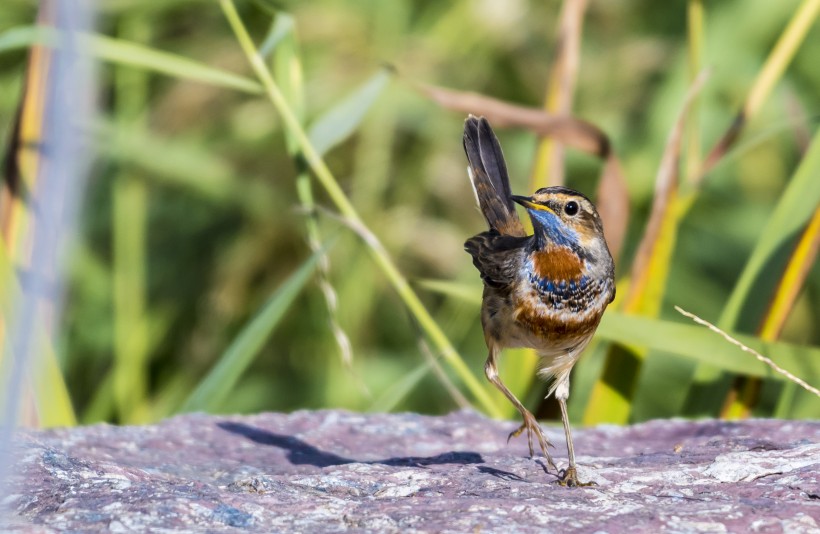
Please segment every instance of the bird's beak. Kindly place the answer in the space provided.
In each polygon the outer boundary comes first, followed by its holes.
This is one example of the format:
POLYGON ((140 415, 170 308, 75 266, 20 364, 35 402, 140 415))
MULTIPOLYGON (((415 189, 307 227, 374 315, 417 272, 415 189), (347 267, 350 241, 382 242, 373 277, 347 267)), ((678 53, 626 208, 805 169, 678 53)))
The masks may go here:
POLYGON ((529 210, 546 211, 555 214, 555 212, 550 208, 544 205, 535 203, 532 201, 531 197, 520 196, 516 195, 511 195, 510 198, 515 202, 523 206, 529 210))

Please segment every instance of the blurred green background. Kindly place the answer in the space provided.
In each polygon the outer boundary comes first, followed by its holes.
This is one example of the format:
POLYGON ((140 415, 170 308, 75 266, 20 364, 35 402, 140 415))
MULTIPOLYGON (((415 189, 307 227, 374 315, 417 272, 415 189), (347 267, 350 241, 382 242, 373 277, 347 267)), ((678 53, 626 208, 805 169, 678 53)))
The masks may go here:
MULTIPOLYGON (((139 54, 99 65, 100 113, 87 133, 98 155, 71 256, 65 312, 55 345, 72 403, 81 422, 137 423, 160 419, 186 407, 223 413, 326 408, 444 413, 474 399, 446 361, 430 363, 439 348, 420 343, 426 336, 356 233, 332 214, 336 206, 314 180, 311 193, 320 209, 314 218, 300 205, 310 171, 295 153, 293 135, 266 94, 230 89, 223 80, 207 84, 163 63, 172 55, 255 80, 255 75, 218 2, 183 0, 108 0, 98 3, 97 33, 169 54, 135 67, 139 54), (339 307, 331 314, 315 271, 269 335, 257 332, 258 349, 235 347, 271 296, 312 256, 307 237, 310 220, 321 242, 331 241, 326 276, 339 307), (206 379, 231 345, 248 359, 232 386, 230 363, 206 379), (331 320, 350 342, 352 363, 346 366, 331 320)), ((340 186, 487 392, 482 370, 486 352, 478 316, 479 279, 461 243, 484 228, 467 179, 460 135, 465 114, 440 108, 414 88, 418 82, 475 92, 525 106, 542 107, 563 3, 518 0, 239 2, 235 5, 272 74, 308 126, 324 120, 334 141, 324 158, 340 186), (429 280, 447 281, 432 289, 429 280)), ((584 20, 574 113, 606 131, 622 164, 631 204, 627 239, 617 267, 622 294, 651 208, 657 170, 692 75, 686 11, 696 4, 703 7, 701 66, 712 69, 697 105, 689 113, 687 143, 702 157, 732 123, 774 46, 802 2, 746 0, 656 2, 631 0, 622 2, 590 1, 584 20)), ((685 321, 671 307, 676 304, 715 323, 806 151, 820 112, 820 27, 814 22, 770 94, 726 157, 707 176, 680 224, 659 309, 662 323, 685 321)), ((694 326, 676 338, 662 338, 635 371, 628 414, 615 422, 681 415, 719 415, 736 378, 713 379, 700 404, 691 402, 697 359, 676 353, 694 326)), ((807 350, 794 357, 806 365, 792 371, 817 384, 820 268, 812 266, 779 339, 807 350)), ((800 233, 790 232, 765 262, 731 330, 755 335, 800 233)), ((27 50, 21 46, 0 48, 0 131, 7 139, 23 92, 27 50)), ((609 338, 593 345, 576 371, 570 403, 573 419, 589 422, 594 387, 612 350, 609 338)), ((517 194, 526 194, 539 140, 528 130, 497 128, 517 194)), ((791 392, 792 403, 778 413, 785 381, 772 376, 764 379, 752 415, 817 416, 820 404, 808 394, 791 392)), ((595 157, 568 150, 566 184, 594 196, 602 164, 595 157)), ((530 380, 532 369, 514 354, 504 357, 504 374, 534 410, 547 386, 530 380)), ((33 1, 5 0, 0 15, 0 37, 34 24, 37 6, 33 1)), ((507 417, 510 409, 494 392, 492 398, 507 417)), ((736 350, 715 337, 716 352, 736 350)))

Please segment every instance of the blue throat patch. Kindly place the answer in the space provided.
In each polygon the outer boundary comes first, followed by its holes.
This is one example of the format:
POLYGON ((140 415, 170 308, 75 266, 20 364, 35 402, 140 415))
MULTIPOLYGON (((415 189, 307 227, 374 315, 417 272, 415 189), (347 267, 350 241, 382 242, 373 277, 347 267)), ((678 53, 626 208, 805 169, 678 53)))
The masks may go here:
POLYGON ((577 250, 580 246, 578 242, 578 236, 576 232, 568 227, 552 212, 539 210, 527 210, 533 223, 534 231, 540 249, 546 244, 544 240, 557 245, 565 246, 577 250))

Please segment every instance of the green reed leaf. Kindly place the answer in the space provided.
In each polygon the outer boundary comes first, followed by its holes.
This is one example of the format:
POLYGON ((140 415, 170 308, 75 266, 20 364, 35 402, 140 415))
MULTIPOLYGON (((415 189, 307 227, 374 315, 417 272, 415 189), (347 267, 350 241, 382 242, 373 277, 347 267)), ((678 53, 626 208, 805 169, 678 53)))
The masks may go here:
POLYGON ((265 39, 259 47, 259 53, 262 57, 266 57, 286 38, 290 37, 292 38, 295 26, 294 18, 289 14, 285 13, 281 13, 276 16, 265 39))
POLYGON ((321 116, 312 124, 308 131, 308 137, 318 153, 322 155, 349 137, 357 128, 370 108, 386 86, 391 74, 385 69, 381 69, 352 93, 321 116))
POLYGON ((464 302, 480 306, 482 301, 482 286, 478 283, 462 283, 449 280, 424 279, 416 282, 420 287, 429 291, 450 297, 453 297, 464 302))
POLYGON ((418 367, 406 374, 396 383, 386 390, 383 394, 373 401, 373 402, 367 411, 392 412, 398 404, 408 396, 431 370, 430 362, 422 362, 418 367))
MULTIPOLYGON (((97 34, 80 34, 79 44, 95 57, 103 61, 145 69, 167 75, 174 78, 185 79, 219 87, 255 94, 263 93, 262 86, 253 80, 179 55, 159 50, 136 43, 97 34)), ((0 52, 27 47, 37 44, 56 46, 59 42, 59 32, 34 26, 26 26, 12 29, 0 34, 0 52)))
POLYGON ((733 328, 755 282, 766 264, 783 244, 794 237, 807 223, 820 203, 820 181, 817 177, 820 172, 820 130, 815 135, 809 148, 785 191, 761 233, 754 249, 722 313, 717 325, 721 328, 733 328))
MULTIPOLYGON (((702 327, 663 320, 623 314, 611 311, 606 313, 596 333, 600 338, 632 346, 640 346, 652 350, 658 350, 714 366, 725 371, 752 376, 786 380, 752 356, 727 343, 723 338, 702 327)), ((782 342, 767 342, 753 336, 727 332, 734 338, 763 355, 770 358, 783 367, 810 383, 817 383, 820 379, 820 347, 800 346, 782 342)))
POLYGON ((250 365, 255 357, 290 306, 311 277, 319 259, 327 251, 327 247, 315 253, 293 274, 279 287, 253 319, 244 327, 208 374, 190 395, 183 405, 181 412, 200 411, 209 411, 217 409, 231 392, 242 375, 250 365))

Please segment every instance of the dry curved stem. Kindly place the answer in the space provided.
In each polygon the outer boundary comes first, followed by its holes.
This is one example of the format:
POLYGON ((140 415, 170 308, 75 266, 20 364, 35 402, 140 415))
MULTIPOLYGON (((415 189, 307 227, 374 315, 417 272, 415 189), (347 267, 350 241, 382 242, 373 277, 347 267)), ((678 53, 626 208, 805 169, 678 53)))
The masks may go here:
POLYGON ((612 148, 609 137, 594 124, 572 116, 552 114, 542 109, 521 106, 473 92, 457 91, 427 84, 415 83, 415 87, 429 99, 446 109, 483 116, 498 127, 516 127, 528 129, 540 136, 549 136, 565 145, 601 158, 604 162, 597 195, 598 210, 605 223, 604 228, 606 240, 616 262, 619 257, 628 224, 629 212, 629 199, 626 183, 620 163, 612 148))
POLYGON ((459 91, 426 84, 418 83, 414 86, 423 94, 444 108, 465 113, 470 113, 486 117, 496 127, 522 127, 542 136, 550 136, 581 151, 604 158, 611 153, 611 144, 607 135, 594 124, 572 116, 552 114, 541 109, 517 105, 474 92, 459 91))
MULTIPOLYGON (((574 92, 580 60, 581 38, 584 18, 588 0, 564 0, 561 13, 557 41, 555 45, 555 56, 549 73, 544 110, 566 116, 571 113, 574 92)), ((561 142, 550 139, 542 139, 539 145, 533 170, 530 180, 530 189, 534 190, 547 185, 564 185, 565 180, 564 159, 564 148, 561 142)))
POLYGON ((693 82, 688 91, 673 127, 669 134, 656 177, 654 198, 648 222, 634 259, 630 285, 624 306, 628 310, 637 308, 644 299, 653 261, 656 257, 656 252, 664 235, 664 229, 676 224, 680 214, 669 211, 675 208, 675 202, 678 192, 680 155, 685 123, 689 108, 695 98, 702 88, 708 76, 708 71, 702 71, 693 82))
POLYGON ((777 372, 796 384, 820 398, 820 390, 812 386, 790 372, 780 367, 773 361, 757 352, 731 336, 716 326, 693 314, 684 310, 678 306, 675 306, 675 310, 699 324, 706 327, 725 338, 729 342, 744 351, 753 355, 759 360, 777 372))
POLYGON ((737 140, 746 124, 759 110, 767 99, 776 84, 781 78, 812 27, 820 12, 820 0, 803 0, 779 38, 755 80, 740 111, 738 112, 730 126, 715 144, 709 153, 700 171, 694 178, 694 185, 698 186, 708 174, 727 153, 737 140))

